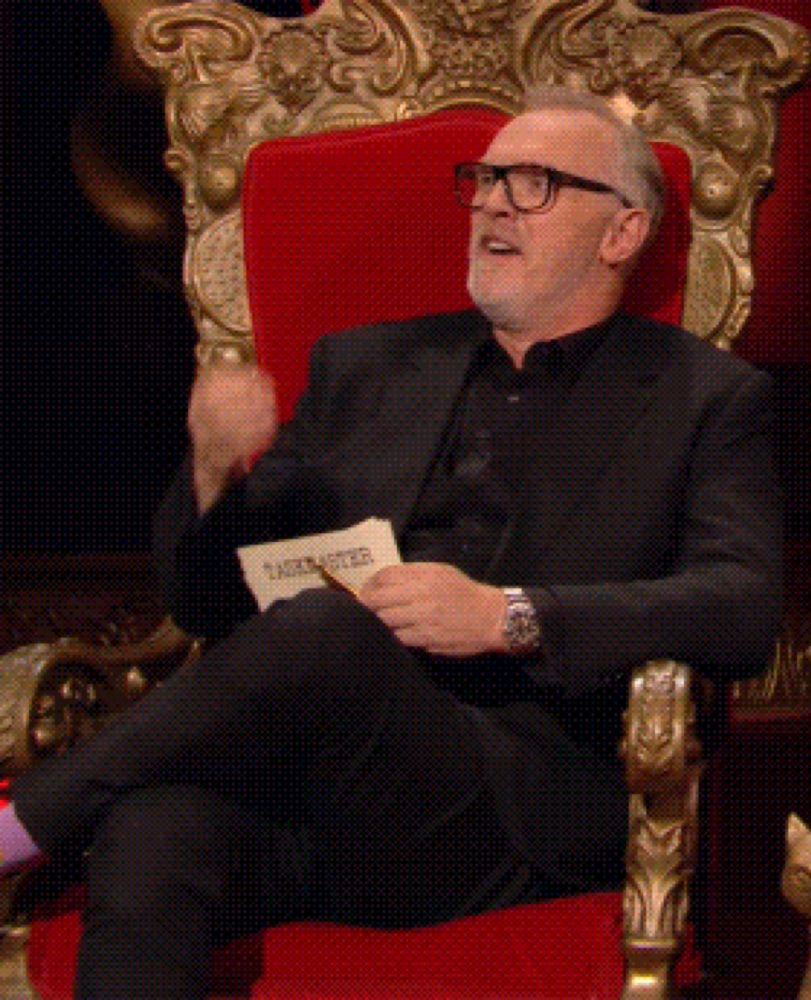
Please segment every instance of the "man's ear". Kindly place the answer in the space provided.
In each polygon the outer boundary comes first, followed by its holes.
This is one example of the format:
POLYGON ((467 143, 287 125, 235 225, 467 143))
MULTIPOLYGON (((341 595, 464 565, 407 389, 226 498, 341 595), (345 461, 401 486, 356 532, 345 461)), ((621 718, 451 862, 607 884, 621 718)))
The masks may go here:
POLYGON ((633 262, 644 247, 650 230, 651 220, 649 212, 643 208, 627 208, 616 213, 606 229, 600 249, 600 259, 611 268, 633 262))

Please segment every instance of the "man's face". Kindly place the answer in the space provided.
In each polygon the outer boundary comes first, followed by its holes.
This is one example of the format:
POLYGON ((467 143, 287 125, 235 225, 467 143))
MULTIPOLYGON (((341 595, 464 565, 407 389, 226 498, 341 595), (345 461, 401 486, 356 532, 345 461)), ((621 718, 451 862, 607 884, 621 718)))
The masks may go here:
MULTIPOLYGON (((602 286, 606 265, 600 260, 600 249, 609 224, 622 207, 615 195, 562 187, 550 209, 540 213, 518 212, 512 207, 502 182, 496 185, 481 208, 472 212, 468 284, 471 297, 499 330, 526 333, 565 321, 568 315, 581 315, 581 307, 602 286)), ((560 109, 522 114, 503 128, 496 136, 481 160, 496 165, 531 163, 552 167, 621 188, 615 139, 609 124, 587 112, 560 109)))

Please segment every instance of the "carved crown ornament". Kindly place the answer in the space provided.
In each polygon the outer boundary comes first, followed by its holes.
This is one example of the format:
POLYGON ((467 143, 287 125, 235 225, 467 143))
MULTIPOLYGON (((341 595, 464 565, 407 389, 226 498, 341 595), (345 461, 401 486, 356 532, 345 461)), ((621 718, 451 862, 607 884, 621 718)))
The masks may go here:
POLYGON ((533 84, 559 83, 601 94, 652 139, 681 145, 691 157, 694 179, 693 230, 684 325, 725 348, 738 336, 749 311, 752 288, 751 245, 753 206, 772 178, 777 101, 811 72, 811 36, 801 27, 771 16, 737 8, 685 15, 656 15, 627 0, 328 0, 306 19, 274 19, 230 3, 199 2, 159 7, 139 21, 134 44, 141 59, 160 74, 166 90, 170 143, 165 162, 183 183, 188 234, 185 281, 200 336, 200 359, 253 357, 242 260, 239 194, 245 158, 253 146, 267 139, 406 119, 454 106, 481 106, 516 114, 533 84))

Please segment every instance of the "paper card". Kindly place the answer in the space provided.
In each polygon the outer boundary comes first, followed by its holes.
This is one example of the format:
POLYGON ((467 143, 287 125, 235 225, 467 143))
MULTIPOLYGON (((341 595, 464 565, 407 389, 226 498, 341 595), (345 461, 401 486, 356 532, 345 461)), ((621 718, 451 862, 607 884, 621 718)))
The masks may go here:
POLYGON ((292 597, 304 589, 326 585, 317 565, 322 564, 355 589, 359 589, 375 572, 387 565, 400 564, 401 559, 390 521, 377 518, 370 518, 347 529, 242 547, 237 550, 245 580, 257 600, 260 610, 264 610, 274 601, 292 597))

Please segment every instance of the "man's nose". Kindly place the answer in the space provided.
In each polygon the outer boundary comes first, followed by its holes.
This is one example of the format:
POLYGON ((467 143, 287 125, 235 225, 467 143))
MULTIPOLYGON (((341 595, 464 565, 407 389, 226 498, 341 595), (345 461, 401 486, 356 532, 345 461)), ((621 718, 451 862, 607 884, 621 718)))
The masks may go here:
POLYGON ((516 210, 509 196, 507 186, 507 179, 501 176, 492 186, 482 201, 481 208, 482 209, 492 214, 514 214, 516 210))

